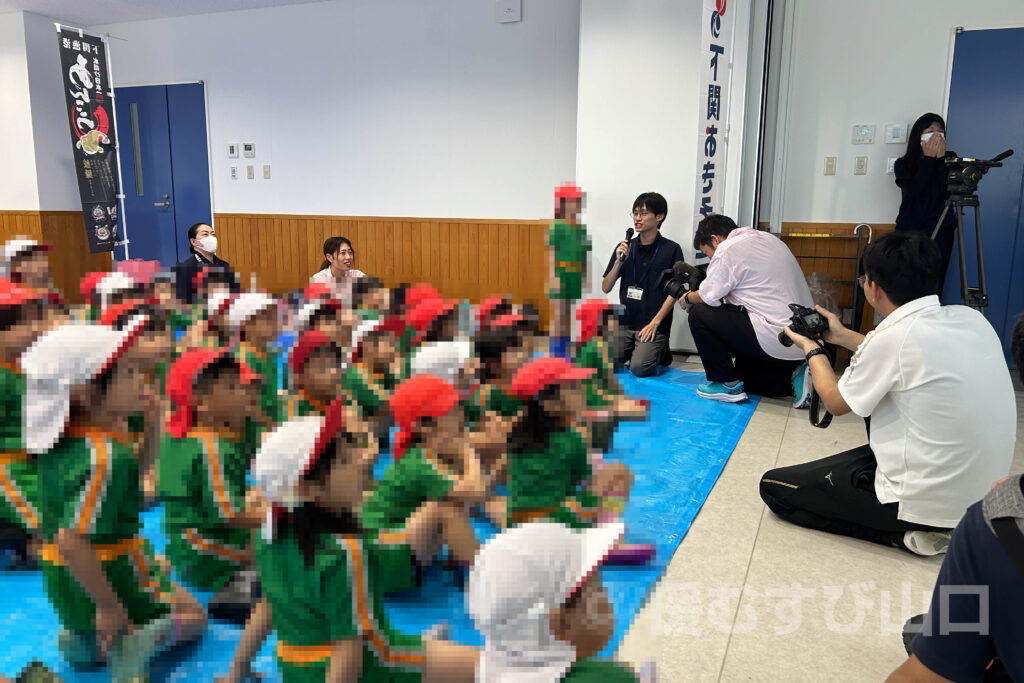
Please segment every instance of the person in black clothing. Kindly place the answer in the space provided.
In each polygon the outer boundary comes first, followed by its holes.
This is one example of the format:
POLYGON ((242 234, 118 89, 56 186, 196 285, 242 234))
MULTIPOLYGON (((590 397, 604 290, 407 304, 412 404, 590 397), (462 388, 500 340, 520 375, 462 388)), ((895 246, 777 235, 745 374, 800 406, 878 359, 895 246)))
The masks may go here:
MULTIPOLYGON (((945 122, 939 114, 927 113, 917 119, 909 134, 906 153, 895 162, 894 169, 895 181, 901 190, 902 199, 895 227, 897 231, 921 232, 931 236, 935 229, 949 194, 946 189, 946 167, 943 158, 954 154, 947 154, 945 135, 945 122)), ((942 257, 942 279, 938 294, 942 294, 942 284, 950 259, 955 236, 956 222, 955 213, 949 211, 936 238, 942 257)))
POLYGON ((616 351, 616 364, 629 363, 630 370, 635 376, 642 377, 656 374, 659 364, 668 365, 672 362, 669 342, 672 320, 672 306, 677 301, 655 286, 660 273, 684 258, 680 245, 662 235, 659 230, 667 214, 667 202, 663 196, 653 191, 638 196, 633 205, 632 216, 636 237, 629 242, 623 240, 615 249, 604 272, 602 291, 609 293, 617 280, 621 278, 619 298, 624 310, 621 321, 622 329, 616 351))
MULTIPOLYGON (((189 304, 194 303, 196 294, 195 275, 205 267, 215 266, 219 269, 233 273, 229 263, 215 255, 217 248, 217 240, 214 228, 206 223, 196 223, 191 226, 188 231, 190 246, 190 256, 175 266, 176 294, 179 299, 189 304)), ((239 291, 237 277, 231 277, 232 283, 231 288, 233 292, 239 291)))

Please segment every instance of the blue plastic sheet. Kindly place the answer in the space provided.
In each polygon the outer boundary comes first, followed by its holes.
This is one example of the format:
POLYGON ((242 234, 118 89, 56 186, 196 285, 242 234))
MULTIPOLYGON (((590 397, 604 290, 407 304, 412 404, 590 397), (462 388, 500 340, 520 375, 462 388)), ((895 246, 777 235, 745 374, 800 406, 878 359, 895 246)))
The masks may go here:
MULTIPOLYGON (((756 407, 756 397, 742 404, 723 404, 700 399, 694 392, 704 375, 669 370, 654 378, 637 379, 628 374, 619 377, 627 393, 651 400, 651 419, 645 423, 623 423, 615 437, 615 446, 607 460, 626 462, 634 471, 635 483, 625 514, 628 541, 654 543, 658 549, 655 561, 641 568, 606 568, 602 574, 616 613, 616 630, 605 654, 613 652, 664 570, 725 465, 756 407)), ((0 673, 12 677, 35 658, 59 672, 68 681, 107 681, 107 672, 72 672, 62 661, 55 645, 59 624, 43 590, 40 573, 1 573, 0 585, 0 673)), ((425 574, 423 592, 388 601, 393 627, 411 633, 420 633, 439 621, 447 622, 454 640, 478 646, 482 641, 466 612, 463 596, 448 571, 433 568, 425 574)), ((153 680, 208 681, 227 671, 242 629, 214 621, 200 642, 166 658, 155 667, 153 680)), ((271 636, 252 665, 270 681, 280 681, 273 656, 275 641, 271 636)), ((157 508, 144 514, 144 534, 160 552, 166 542, 161 526, 161 510, 157 508)), ((483 541, 494 533, 494 529, 478 524, 478 533, 483 541)), ((208 600, 209 594, 198 594, 202 602, 208 600)))

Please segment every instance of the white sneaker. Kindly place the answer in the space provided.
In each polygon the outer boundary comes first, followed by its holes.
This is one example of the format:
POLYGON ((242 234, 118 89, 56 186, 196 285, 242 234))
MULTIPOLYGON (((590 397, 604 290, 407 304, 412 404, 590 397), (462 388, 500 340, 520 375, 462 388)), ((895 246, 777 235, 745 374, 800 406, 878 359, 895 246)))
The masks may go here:
POLYGON ((920 531, 909 531, 904 534, 903 544, 909 551, 921 556, 934 556, 946 553, 953 531, 942 532, 920 531))
POLYGON ((798 409, 809 408, 813 386, 809 364, 805 361, 795 372, 792 379, 792 384, 794 395, 793 408, 798 409))

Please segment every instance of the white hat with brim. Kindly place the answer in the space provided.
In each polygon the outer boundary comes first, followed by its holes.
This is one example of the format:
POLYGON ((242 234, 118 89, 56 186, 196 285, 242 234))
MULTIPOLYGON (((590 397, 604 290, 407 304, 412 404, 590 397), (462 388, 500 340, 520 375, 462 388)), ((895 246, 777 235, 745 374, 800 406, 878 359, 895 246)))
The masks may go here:
MULTIPOLYGON (((292 510, 300 503, 294 490, 315 449, 318 438, 326 417, 313 415, 295 418, 278 426, 266 436, 256 454, 250 471, 253 484, 259 487, 266 501, 279 509, 292 510)), ((264 539, 270 541, 273 537, 272 513, 268 513, 268 519, 263 530, 264 539)))
POLYGON ((131 290, 137 285, 136 281, 130 276, 120 271, 115 271, 106 275, 96 286, 95 292, 100 298, 101 308, 105 309, 109 303, 110 297, 115 294, 131 290))
POLYGON ((275 299, 266 293, 258 292, 246 292, 236 296, 228 306, 227 317, 231 330, 236 331, 250 318, 265 309, 276 305, 275 299))
POLYGON ((457 340, 430 343, 422 346, 416 351, 411 361, 411 374, 432 374, 454 384, 458 379, 459 372, 472 355, 472 344, 467 340, 457 340))
POLYGON ((139 314, 121 331, 107 326, 88 324, 67 324, 52 330, 38 339, 21 357, 21 365, 26 381, 23 414, 24 441, 27 452, 35 454, 42 453, 52 448, 64 431, 69 416, 72 388, 93 379, 112 364, 132 344, 145 323, 147 317, 139 314))
POLYGON ((9 278, 11 262, 19 255, 37 248, 46 248, 35 240, 27 238, 21 237, 9 240, 4 245, 3 250, 2 261, 0 261, 0 277, 9 278))

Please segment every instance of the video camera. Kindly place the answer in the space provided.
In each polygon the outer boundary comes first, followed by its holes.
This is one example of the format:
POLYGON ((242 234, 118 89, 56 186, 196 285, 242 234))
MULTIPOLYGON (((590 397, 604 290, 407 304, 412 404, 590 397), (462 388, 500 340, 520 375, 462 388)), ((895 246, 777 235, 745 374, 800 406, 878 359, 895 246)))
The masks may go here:
POLYGON ((1013 150, 1009 149, 989 160, 949 156, 944 159, 946 166, 946 181, 947 189, 951 195, 966 197, 976 193, 981 178, 987 173, 989 169, 1002 166, 1001 161, 1013 154, 1013 150))
POLYGON ((706 266, 694 267, 684 261, 676 261, 672 268, 663 270, 659 275, 655 286, 660 290, 675 299, 680 299, 686 292, 695 291, 699 288, 700 284, 706 277, 706 266))
MULTIPOLYGON (((791 318, 790 326, 795 333, 811 339, 822 339, 824 334, 829 328, 829 322, 814 309, 791 303, 789 307, 793 314, 791 318)), ((794 343, 784 330, 779 333, 779 342, 786 347, 791 347, 794 343)))

